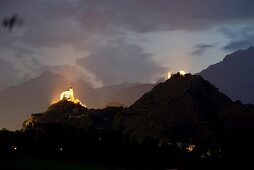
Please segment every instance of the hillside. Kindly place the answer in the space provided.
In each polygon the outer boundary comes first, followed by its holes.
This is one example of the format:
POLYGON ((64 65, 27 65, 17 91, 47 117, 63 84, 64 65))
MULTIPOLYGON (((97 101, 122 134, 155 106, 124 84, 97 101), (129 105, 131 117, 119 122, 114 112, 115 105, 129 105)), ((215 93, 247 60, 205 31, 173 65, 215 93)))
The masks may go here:
POLYGON ((74 127, 84 129, 84 130, 89 128, 98 129, 103 129, 110 128, 111 126, 112 121, 116 113, 122 110, 122 107, 108 107, 104 109, 88 109, 79 104, 76 104, 70 101, 62 100, 61 100, 56 103, 50 105, 46 111, 41 113, 33 114, 23 123, 23 129, 25 129, 32 126, 37 123, 42 124, 63 124, 70 125, 74 127))
POLYGON ((195 143, 201 140, 212 138, 216 138, 219 139, 222 132, 228 129, 247 130, 254 128, 254 109, 253 105, 244 105, 232 102, 230 98, 218 91, 218 89, 200 76, 196 75, 187 74, 183 76, 179 74, 175 74, 169 79, 165 83, 161 83, 156 86, 149 92, 144 95, 129 108, 125 109, 117 114, 113 122, 113 127, 117 130, 123 131, 123 133, 130 136, 132 140, 142 141, 148 136, 166 143, 171 141, 184 140, 195 143))
POLYGON ((223 132, 230 130, 242 132, 254 129, 254 105, 244 105, 239 102, 233 102, 229 97, 218 91, 218 89, 200 76, 188 74, 180 75, 178 72, 165 82, 157 85, 128 108, 116 107, 110 107, 103 109, 89 109, 64 101, 60 101, 55 104, 50 105, 46 111, 38 114, 33 114, 27 122, 50 123, 66 123, 79 128, 86 128, 91 126, 98 127, 98 122, 93 120, 106 121, 107 126, 110 126, 117 131, 122 131, 125 135, 130 136, 131 140, 135 140, 142 142, 144 138, 148 137, 165 142, 183 140, 189 142, 191 141, 195 143, 204 139, 216 138, 213 140, 219 140, 223 132))
POLYGON ((223 157, 228 158, 232 156, 239 157, 240 153, 249 154, 253 152, 249 147, 253 142, 252 137, 254 130, 254 106, 250 104, 244 105, 239 102, 233 102, 229 97, 218 91, 218 89, 200 76, 188 74, 180 75, 178 72, 165 82, 157 85, 150 91, 145 94, 131 106, 127 108, 119 107, 108 107, 104 109, 89 109, 77 104, 65 100, 61 100, 54 104, 50 105, 45 112, 34 114, 24 122, 24 131, 31 131, 37 135, 43 135, 46 128, 51 135, 51 130, 56 127, 61 128, 62 126, 68 129, 72 127, 84 130, 87 135, 85 139, 89 141, 100 143, 103 138, 112 147, 126 145, 129 147, 142 146, 146 145, 156 147, 158 150, 160 147, 167 148, 179 148, 178 153, 185 152, 191 152, 196 148, 193 156, 215 157, 219 158, 223 157))
POLYGON ((2 128, 4 127, 10 129, 18 129, 22 126, 22 122, 28 117, 30 113, 41 112, 39 111, 44 111, 47 106, 53 101, 51 101, 54 95, 58 94, 65 88, 64 85, 69 83, 62 76, 48 72, 45 73, 36 78, 29 81, 23 83, 19 85, 10 87, 4 90, 0 94, 1 98, 0 99, 0 110, 1 116, 0 123, 2 128))
POLYGON ((228 55, 220 62, 216 64, 210 66, 206 69, 200 72, 199 74, 216 86, 219 90, 227 95, 233 100, 239 100, 244 103, 254 103, 254 95, 253 91, 254 85, 254 47, 251 47, 245 50, 240 50, 228 55))
POLYGON ((27 81, 18 85, 9 87, 0 92, 0 96, 2 96, 0 99, 0 128, 5 128, 13 130, 20 129, 24 120, 28 118, 30 113, 43 112, 53 101, 57 101, 61 92, 64 91, 71 86, 75 89, 75 95, 89 108, 102 108, 108 105, 113 106, 117 106, 121 105, 128 106, 133 103, 142 95, 146 92, 149 91, 153 84, 124 83, 115 85, 106 86, 99 88, 95 89, 81 80, 71 82, 65 79, 62 75, 54 73, 48 72, 44 72, 39 76, 33 79, 27 81))

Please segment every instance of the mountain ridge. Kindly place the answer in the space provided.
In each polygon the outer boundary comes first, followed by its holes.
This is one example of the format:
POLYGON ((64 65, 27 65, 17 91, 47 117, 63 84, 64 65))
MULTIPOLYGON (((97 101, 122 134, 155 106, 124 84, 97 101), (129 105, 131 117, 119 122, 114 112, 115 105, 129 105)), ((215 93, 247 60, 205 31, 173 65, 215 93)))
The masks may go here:
MULTIPOLYGON (((47 71, 39 75, 39 76, 15 86, 11 86, 7 88, 0 92, 0 96, 2 96, 0 99, 0 122, 1 128, 5 128, 13 130, 20 129, 22 126, 22 122, 28 117, 30 113, 43 112, 48 105, 54 101, 58 101, 61 93, 71 86, 74 88, 75 94, 76 97, 90 108, 101 108, 106 107, 109 103, 112 107, 114 103, 118 106, 120 102, 123 105, 127 106, 133 102, 144 93, 150 90, 149 88, 142 88, 144 84, 132 83, 122 83, 118 85, 113 85, 95 89, 81 80, 78 80, 74 82, 67 80, 60 74, 47 71), (139 95, 131 95, 129 98, 127 95, 127 100, 123 100, 126 97, 118 95, 118 91, 126 91, 133 86, 141 86, 140 90, 139 95), (115 95, 121 99, 121 101, 115 101, 115 95)), ((151 88, 153 85, 151 83, 151 88)), ((125 92, 124 94, 129 94, 125 92)))
POLYGON ((222 93, 213 85, 204 79, 199 75, 194 75, 188 74, 182 75, 178 73, 172 75, 172 77, 163 83, 159 83, 150 91, 145 94, 128 108, 118 107, 108 107, 104 109, 89 109, 63 101, 60 101, 50 106, 46 112, 35 114, 31 116, 31 118, 26 121, 25 125, 35 122, 40 123, 63 123, 85 129, 92 127, 95 129, 105 127, 121 132, 125 136, 129 136, 132 141, 142 142, 145 138, 150 137, 163 143, 178 141, 189 143, 198 143, 204 140, 209 142, 212 138, 219 143, 225 132, 230 131, 243 132, 254 129, 254 106, 250 104, 245 105, 238 102, 234 102, 228 97, 222 93))
POLYGON ((238 102, 234 102, 228 97, 222 93, 213 85, 198 75, 192 75, 188 74, 183 76, 176 74, 164 83, 161 83, 156 86, 149 92, 143 95, 141 98, 128 108, 118 113, 115 117, 113 123, 113 127, 117 130, 123 131, 123 133, 130 135, 133 140, 142 141, 147 136, 160 140, 169 141, 180 136, 186 136, 187 139, 194 141, 210 137, 206 134, 220 133, 217 129, 225 131, 229 128, 244 129, 253 128, 254 116, 254 109, 253 105, 243 105, 238 102), (237 122, 237 117, 241 117, 241 121, 237 122))
POLYGON ((211 65, 199 73, 198 74, 202 76, 213 84, 220 89, 220 91, 224 93, 230 97, 233 101, 239 100, 244 103, 254 103, 254 93, 252 93, 254 86, 254 51, 254 47, 251 47, 245 50, 240 50, 233 53, 225 56, 225 57, 221 62, 211 65))

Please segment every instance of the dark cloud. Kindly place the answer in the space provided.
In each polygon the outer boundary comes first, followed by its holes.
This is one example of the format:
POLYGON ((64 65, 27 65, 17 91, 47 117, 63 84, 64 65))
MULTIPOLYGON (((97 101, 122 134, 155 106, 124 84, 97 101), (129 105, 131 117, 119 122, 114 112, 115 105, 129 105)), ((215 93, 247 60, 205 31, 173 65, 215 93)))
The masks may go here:
MULTIPOLYGON (((0 2, 3 4, 0 8, 1 11, 0 16, 4 17, 17 12, 24 22, 22 28, 22 32, 18 34, 13 33, 9 34, 2 30, 0 33, 7 35, 9 43, 19 43, 19 42, 28 44, 34 47, 51 47, 58 46, 64 44, 72 44, 76 42, 81 42, 85 38, 83 34, 81 29, 80 31, 76 19, 71 19, 76 10, 76 4, 66 0, 61 1, 55 0, 47 0, 43 1, 37 0, 28 0, 23 3, 17 0, 14 0, 11 2, 4 0, 0 2)), ((17 31, 18 27, 12 31, 14 32, 17 31)))
POLYGON ((61 44, 70 44, 79 47, 86 43, 90 36, 94 34, 116 34, 116 31, 123 30, 135 31, 141 33, 154 31, 175 30, 179 29, 186 30, 208 29, 212 26, 222 23, 230 22, 233 20, 239 22, 246 22, 254 18, 254 12, 253 8, 254 4, 254 0, 187 0, 130 0, 126 1, 122 0, 107 0, 107 2, 100 0, 93 1, 87 0, 78 0, 74 1, 66 0, 26 0, 25 2, 18 0, 2 0, 0 3, 0 18, 17 12, 24 21, 24 32, 18 37, 22 37, 18 41, 26 42, 34 46, 58 46, 61 44))
POLYGON ((216 45, 212 44, 198 44, 200 45, 196 45, 195 48, 194 46, 195 50, 191 52, 191 55, 198 55, 196 56, 201 55, 207 50, 214 47, 216 45))
MULTIPOLYGON (((214 25, 228 21, 236 21, 249 19, 253 19, 254 15, 253 7, 254 5, 254 0, 187 0, 130 0, 126 1, 122 0, 107 0, 107 2, 100 0, 93 1, 87 0, 80 0, 74 1, 64 0, 58 1, 60 0, 28 0, 24 2, 17 0, 10 1, 2 0, 0 8, 3 14, 8 14, 12 11, 17 11, 23 16, 27 26, 27 28, 31 34, 43 34, 42 30, 46 29, 48 33, 46 37, 50 36, 57 37, 62 37, 63 40, 72 39, 68 34, 69 27, 73 25, 77 20, 77 24, 80 24, 84 31, 95 32, 104 32, 105 30, 120 29, 124 29, 139 32, 143 32, 180 29, 189 30, 207 28, 214 25), (61 28, 66 27, 66 29, 58 29, 61 28), (63 33, 62 30, 68 31, 63 33)), ((44 37, 34 37, 29 40, 34 42, 38 38, 42 38, 41 42, 44 37)), ((78 38, 80 36, 74 36, 74 38, 78 38)))
POLYGON ((223 34, 230 39, 236 39, 238 37, 238 33, 231 29, 224 27, 222 28, 221 29, 220 27, 219 32, 223 34))
MULTIPOLYGON (((143 80, 151 79, 153 75, 161 73, 160 67, 150 59, 151 55, 144 53, 140 47, 136 45, 126 43, 122 43, 117 46, 108 40, 124 37, 124 31, 139 33, 143 33, 159 31, 181 30, 196 31, 202 29, 209 29, 219 24, 225 24, 233 21, 239 23, 247 23, 254 18, 254 0, 176 0, 121 0, 85 0, 28 0, 24 1, 16 0, 0 0, 0 19, 17 13, 20 18, 24 21, 22 27, 16 27, 10 32, 0 28, 0 53, 7 49, 14 52, 15 57, 20 59, 19 63, 29 70, 33 71, 41 65, 39 61, 43 56, 37 50, 45 47, 45 51, 51 48, 57 48, 62 46, 69 45, 73 47, 74 51, 92 53, 84 61, 93 65, 88 65, 87 68, 92 71, 105 82, 112 83, 118 78, 124 79, 130 81, 143 80), (102 67, 105 72, 100 72, 95 69, 102 60, 106 66, 102 67), (128 63, 129 58, 132 65, 127 74, 127 69, 122 63, 128 63), (111 62, 116 63, 111 70, 109 66, 111 62), (138 76, 134 76, 132 68, 138 73, 138 76), (112 56, 110 53, 110 49, 116 50, 112 56), (23 48, 21 51, 17 45, 22 44, 23 48), (119 52, 123 52, 126 56, 122 56, 119 52), (120 71, 116 72, 118 64, 120 71), (104 52, 107 57, 104 60, 104 52), (115 76, 112 80, 111 74, 115 76), (133 56, 131 52, 136 53, 133 56), (96 48, 97 52, 93 52, 96 48)), ((197 47, 192 55, 201 55, 208 47, 197 47)), ((231 41, 234 43, 240 41, 250 39, 237 39, 231 41)), ((224 49, 231 49, 233 45, 230 45, 224 49)))
POLYGON ((77 60, 77 64, 95 73, 98 78, 102 80, 106 84, 112 84, 122 82, 127 80, 133 82, 146 82, 154 78, 158 78, 165 73, 165 68, 160 67, 158 64, 151 59, 151 54, 144 52, 143 48, 137 45, 128 43, 124 40, 120 39, 105 46, 101 49, 99 51, 95 52, 88 56, 77 60))
POLYGON ((16 83, 17 83, 20 78, 18 75, 18 70, 16 70, 14 66, 11 62, 4 60, 0 58, 0 83, 1 81, 0 86, 0 90, 1 90, 6 87, 10 85, 12 85, 16 83))
POLYGON ((237 29, 228 28, 224 28, 220 30, 220 32, 227 36, 230 40, 228 44, 223 47, 224 50, 231 51, 235 51, 241 49, 245 49, 249 47, 254 45, 254 27, 245 27, 237 29))
POLYGON ((80 22, 93 26, 98 24, 104 28, 109 28, 110 26, 118 27, 139 32, 143 32, 167 30, 180 29, 189 30, 206 28, 226 21, 246 19, 247 18, 254 18, 254 12, 252 8, 254 5, 254 1, 250 0, 187 0, 189 1, 183 0, 132 0, 124 1, 114 0, 110 0, 105 3, 101 1, 90 1, 90 4, 86 1, 80 1, 84 7, 80 13, 83 18, 80 22), (91 17, 85 18, 85 16, 93 16, 91 17))
POLYGON ((229 44, 223 47, 225 50, 231 51, 235 51, 241 49, 245 49, 251 46, 254 46, 254 35, 251 40, 243 40, 230 42, 229 44))
POLYGON ((16 47, 12 48, 15 49, 16 53, 15 57, 18 59, 24 58, 29 55, 32 55, 33 53, 33 51, 27 48, 16 47))
POLYGON ((72 83, 77 81, 81 80, 92 87, 101 87, 102 85, 102 83, 98 80, 97 80, 89 74, 86 73, 82 68, 83 67, 79 67, 71 65, 61 65, 55 66, 45 65, 40 68, 40 72, 51 71, 49 72, 60 74, 67 80, 72 83))

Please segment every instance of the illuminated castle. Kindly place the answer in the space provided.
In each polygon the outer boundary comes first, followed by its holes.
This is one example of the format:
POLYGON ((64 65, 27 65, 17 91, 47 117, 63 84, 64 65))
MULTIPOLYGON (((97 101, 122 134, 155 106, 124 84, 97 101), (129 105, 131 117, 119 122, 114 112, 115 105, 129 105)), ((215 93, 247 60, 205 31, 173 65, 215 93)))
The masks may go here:
POLYGON ((69 90, 62 92, 60 96, 60 100, 65 100, 70 101, 76 104, 79 104, 85 107, 87 107, 78 100, 80 99, 76 99, 74 96, 74 92, 72 87, 70 87, 69 90))
MULTIPOLYGON (((187 73, 183 70, 180 70, 178 73, 182 76, 183 76, 187 73)), ((170 79, 172 75, 171 72, 168 72, 167 77, 167 79, 170 79)))
POLYGON ((62 92, 60 96, 60 100, 66 100, 74 102, 75 100, 73 89, 74 88, 70 87, 69 90, 62 92))

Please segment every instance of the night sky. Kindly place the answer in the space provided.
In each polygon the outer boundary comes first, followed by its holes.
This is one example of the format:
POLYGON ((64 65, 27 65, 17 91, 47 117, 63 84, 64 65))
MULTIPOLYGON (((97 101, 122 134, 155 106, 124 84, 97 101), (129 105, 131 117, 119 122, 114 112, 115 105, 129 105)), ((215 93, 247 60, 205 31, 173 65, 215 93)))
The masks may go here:
POLYGON ((15 14, 24 22, 21 26, 16 26, 10 31, 1 27, 0 32, 0 90, 32 78, 47 70, 65 70, 65 68, 78 69, 80 78, 96 87, 104 85, 120 83, 124 81, 133 82, 155 82, 169 71, 175 72, 182 69, 192 73, 197 73, 209 66, 222 60, 225 55, 237 50, 246 48, 254 44, 254 0, 248 0, 22 0, 0 0, 0 20, 15 14))

